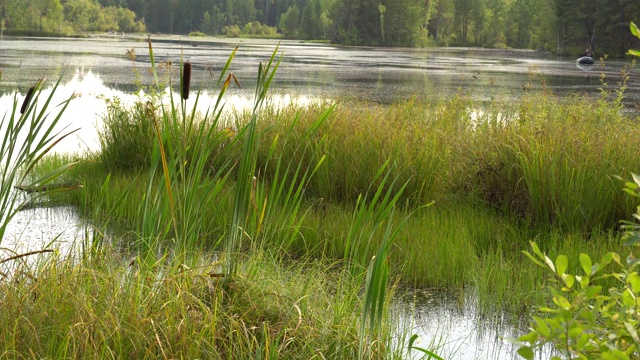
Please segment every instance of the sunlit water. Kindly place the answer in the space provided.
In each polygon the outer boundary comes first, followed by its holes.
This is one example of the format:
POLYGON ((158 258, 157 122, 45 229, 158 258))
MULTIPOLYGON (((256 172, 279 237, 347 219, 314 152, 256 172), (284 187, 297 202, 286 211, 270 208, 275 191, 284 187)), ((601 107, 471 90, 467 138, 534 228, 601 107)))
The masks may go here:
POLYGON ((25 264, 29 269, 39 262, 45 261, 53 256, 58 257, 73 256, 76 250, 81 248, 83 242, 86 238, 85 228, 75 209, 69 206, 48 207, 44 206, 32 208, 18 212, 9 224, 0 245, 0 272, 2 277, 10 276, 12 270, 25 264), (16 260, 6 261, 8 258, 19 256, 16 260), (55 252, 41 252, 52 250, 55 252), (33 255, 20 256, 31 253, 33 255))
MULTIPOLYGON (((345 48, 283 40, 280 46, 282 61, 272 87, 273 103, 280 105, 295 103, 304 105, 319 99, 360 99, 386 103, 414 96, 425 101, 461 95, 480 102, 496 99, 516 99, 528 91, 537 91, 545 87, 562 96, 573 93, 597 94, 605 81, 613 91, 619 88, 622 70, 630 61, 607 61, 604 66, 577 67, 574 59, 558 59, 538 52, 469 49, 345 48)), ((55 80, 62 79, 51 104, 59 104, 74 95, 60 122, 59 131, 80 130, 56 146, 57 153, 80 154, 99 150, 98 131, 106 106, 104 99, 117 97, 125 103, 132 103, 145 94, 139 84, 152 84, 147 43, 142 39, 113 38, 73 39, 25 39, 5 37, 0 43, 0 116, 6 116, 16 100, 18 109, 27 90, 40 78, 47 78, 49 84, 40 97, 46 99, 55 80), (135 60, 128 59, 126 52, 133 50, 137 55, 135 60)), ((419 335, 417 346, 433 349, 446 359, 515 359, 517 348, 505 339, 517 337, 527 331, 521 322, 501 318, 480 319, 471 300, 461 304, 441 293, 424 292, 416 295, 415 300, 398 299, 393 311, 399 316, 401 332, 419 335)), ((179 83, 177 65, 181 57, 193 63, 192 91, 201 91, 197 109, 204 111, 213 105, 218 94, 215 86, 221 70, 233 49, 238 46, 236 56, 229 69, 238 79, 240 86, 231 85, 224 99, 227 111, 250 109, 253 105, 253 90, 259 62, 267 62, 277 42, 264 40, 225 40, 205 41, 198 39, 155 38, 154 51, 161 79, 166 85, 179 83)), ((51 208, 41 207, 20 212, 13 220, 1 245, 0 260, 14 255, 53 247, 62 253, 69 253, 85 239, 83 222, 71 207, 51 208)), ((637 70, 632 70, 626 85, 626 105, 630 110, 638 103, 640 88, 637 70)), ((0 270, 6 272, 15 265, 7 261, 0 270)), ((58 110, 51 107, 49 116, 55 116, 58 110)), ((188 106, 193 106, 195 97, 191 96, 188 106)), ((547 350, 540 358, 550 357, 547 350)), ((46 258, 48 253, 33 257, 46 258)))
MULTIPOLYGON (((483 317, 478 314, 474 293, 468 293, 464 295, 421 289, 414 289, 396 299, 392 312, 399 321, 399 334, 403 336, 419 335, 414 346, 431 350, 445 359, 475 359, 498 360, 519 359, 517 352, 519 346, 513 341, 527 332, 528 316, 521 314, 517 317, 513 314, 493 312, 483 317)), ((547 346, 536 350, 536 359, 549 359, 553 354, 553 349, 547 346)), ((424 354, 414 349, 410 354, 412 359, 424 359, 424 354)))

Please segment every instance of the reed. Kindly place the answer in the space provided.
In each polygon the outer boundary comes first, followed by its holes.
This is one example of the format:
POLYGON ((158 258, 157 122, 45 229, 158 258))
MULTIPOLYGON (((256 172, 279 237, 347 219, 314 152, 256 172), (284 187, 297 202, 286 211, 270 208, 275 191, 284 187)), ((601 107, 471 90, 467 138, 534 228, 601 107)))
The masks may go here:
POLYGON ((42 174, 37 174, 33 171, 35 166, 45 157, 58 142, 76 131, 60 132, 54 132, 59 122, 60 117, 66 108, 71 98, 67 99, 60 104, 53 117, 49 117, 49 113, 52 99, 60 80, 57 81, 48 97, 44 99, 44 104, 39 101, 43 90, 44 82, 40 81, 28 91, 18 112, 18 92, 14 94, 12 108, 3 114, 0 124, 0 132, 3 133, 0 145, 0 207, 0 243, 3 238, 8 224, 21 207, 39 198, 45 197, 49 193, 69 190, 70 187, 63 187, 52 190, 45 190, 44 186, 58 178, 76 164, 76 162, 65 163, 42 174), (24 199, 13 187, 19 186, 33 190, 28 199, 24 199))

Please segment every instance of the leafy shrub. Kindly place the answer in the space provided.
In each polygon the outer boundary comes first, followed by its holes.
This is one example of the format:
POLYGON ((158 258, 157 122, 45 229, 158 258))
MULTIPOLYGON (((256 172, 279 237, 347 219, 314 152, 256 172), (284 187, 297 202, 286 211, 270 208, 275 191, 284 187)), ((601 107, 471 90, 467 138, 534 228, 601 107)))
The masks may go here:
POLYGON ((268 26, 257 21, 253 21, 255 22, 250 22, 245 25, 242 30, 242 33, 246 35, 250 35, 264 37, 272 37, 277 35, 277 28, 268 26))
POLYGON ((205 33, 198 31, 193 31, 188 34, 188 37, 204 37, 206 36, 205 33))
MULTIPOLYGON (((638 272, 639 259, 635 257, 632 250, 625 260, 615 253, 606 253, 599 262, 594 263, 589 256, 583 253, 579 257, 580 267, 585 274, 581 275, 568 273, 569 261, 567 255, 559 255, 554 262, 547 256, 541 252, 535 242, 531 243, 534 255, 524 252, 534 263, 551 270, 559 284, 559 290, 553 286, 550 289, 555 307, 540 308, 542 312, 549 313, 548 317, 534 316, 530 333, 517 339, 524 345, 517 351, 524 359, 534 359, 534 349, 551 343, 561 356, 554 356, 552 359, 592 359, 638 359, 640 355, 640 336, 638 332, 640 324, 640 276, 638 272), (606 291, 597 281, 603 279, 613 279, 617 284, 606 291), (610 263, 617 267, 613 271, 601 272, 610 263)), ((626 231, 622 239, 626 246, 635 247, 640 246, 640 224, 624 220, 622 228, 626 231)), ((635 197, 640 197, 640 176, 633 174, 633 181, 625 184, 625 191, 635 197)), ((632 217, 640 221, 640 206, 632 217)))
POLYGON ((229 37, 240 37, 241 33, 242 35, 242 30, 236 25, 231 25, 233 26, 228 26, 224 28, 223 29, 223 33, 227 35, 229 37))

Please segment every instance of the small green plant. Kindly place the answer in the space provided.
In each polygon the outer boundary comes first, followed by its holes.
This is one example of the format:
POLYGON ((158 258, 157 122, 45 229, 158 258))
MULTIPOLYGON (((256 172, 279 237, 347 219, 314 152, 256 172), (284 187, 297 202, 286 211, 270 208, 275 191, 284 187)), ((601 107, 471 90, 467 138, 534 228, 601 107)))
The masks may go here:
MULTIPOLYGON (((550 315, 546 317, 534 316, 530 332, 518 339, 522 344, 518 352, 524 359, 534 359, 534 350, 550 342, 559 354, 551 359, 637 359, 640 355, 640 276, 637 271, 640 260, 632 253, 625 259, 612 252, 604 255, 599 262, 594 263, 587 254, 580 254, 579 260, 583 275, 569 273, 569 258, 565 255, 559 255, 554 262, 540 250, 535 242, 531 242, 533 253, 523 252, 536 264, 551 270, 559 286, 550 286, 554 307, 541 307, 542 312, 550 315), (606 290, 602 284, 602 279, 612 279, 616 285, 606 290), (617 268, 610 271, 601 271, 612 262, 617 268)), ((640 245, 640 225, 635 222, 623 221, 622 229, 626 231, 623 236, 624 245, 634 248, 640 245)), ((640 197, 640 176, 633 174, 633 182, 626 182, 624 191, 635 197, 640 197)), ((640 221, 640 206, 632 217, 640 221)))

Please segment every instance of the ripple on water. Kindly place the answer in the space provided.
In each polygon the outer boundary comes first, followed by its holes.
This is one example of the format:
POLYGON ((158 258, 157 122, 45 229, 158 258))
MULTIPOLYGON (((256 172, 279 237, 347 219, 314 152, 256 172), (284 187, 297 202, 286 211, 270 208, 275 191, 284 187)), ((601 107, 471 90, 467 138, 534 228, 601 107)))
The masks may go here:
MULTIPOLYGON (((481 316, 475 302, 474 294, 458 295, 442 291, 412 290, 397 299, 393 307, 394 317, 397 321, 400 334, 418 335, 418 339, 413 346, 429 349, 445 359, 478 360, 498 360, 521 359, 517 352, 518 346, 512 343, 507 339, 514 339, 528 332, 526 322, 521 319, 515 319, 515 314, 497 313, 490 317, 481 316)), ((537 359, 546 359, 551 357, 551 348, 547 347, 537 353, 537 359)), ((413 350, 412 359, 420 359, 423 354, 413 350)))
MULTIPOLYGON (((84 233, 82 223, 74 207, 68 206, 60 206, 56 207, 41 207, 29 209, 18 212, 10 222, 0 245, 0 260, 19 254, 48 249, 55 249, 62 257, 71 254, 76 245, 83 241, 84 233)), ((15 261, 10 261, 0 265, 0 270, 5 274, 17 265, 15 261)), ((26 259, 29 264, 33 264, 38 259, 51 255, 47 253, 30 257, 26 259)))

